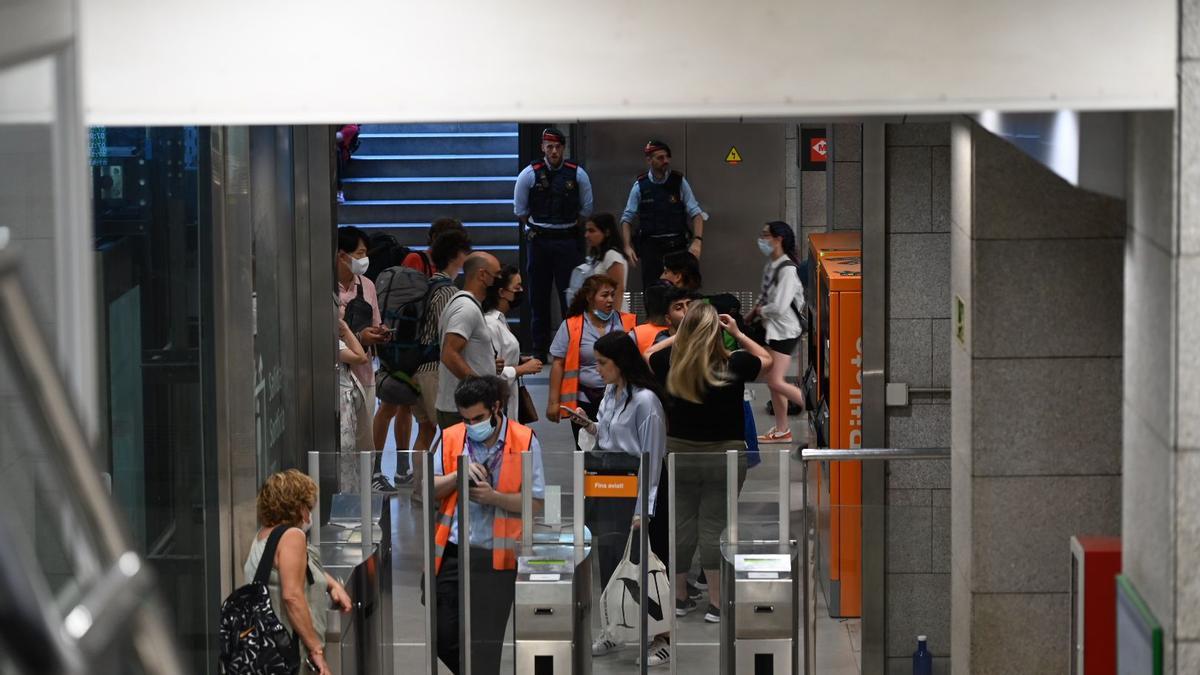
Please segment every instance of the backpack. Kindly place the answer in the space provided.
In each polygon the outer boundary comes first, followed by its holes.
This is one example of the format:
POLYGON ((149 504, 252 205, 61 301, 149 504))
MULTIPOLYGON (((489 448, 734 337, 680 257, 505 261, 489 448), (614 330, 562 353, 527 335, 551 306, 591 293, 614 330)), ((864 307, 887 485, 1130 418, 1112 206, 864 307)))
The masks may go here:
MULTIPOLYGON (((367 272, 363 275, 375 282, 383 271, 397 266, 401 266, 408 255, 414 251, 410 248, 399 243, 398 239, 394 235, 384 232, 371 235, 368 242, 368 256, 370 261, 367 272)), ((421 258, 424 275, 428 277, 433 274, 433 265, 428 255, 423 251, 415 251, 421 258)))
POLYGON ((806 302, 805 300, 802 271, 797 263, 788 258, 777 267, 772 280, 772 287, 777 284, 779 275, 783 269, 788 267, 795 268, 797 275, 801 282, 798 292, 791 302, 790 305, 797 318, 803 333, 808 331, 808 319, 807 314, 804 310, 806 302))
MULTIPOLYGON (((219 670, 222 675, 293 675, 300 670, 299 640, 286 629, 272 608, 268 584, 278 543, 289 526, 281 525, 273 529, 268 538, 253 580, 232 592, 223 603, 220 612, 219 635, 219 670)), ((311 570, 307 570, 308 582, 312 583, 311 570)))
POLYGON ((380 272, 377 281, 377 296, 383 325, 392 330, 392 338, 389 342, 377 345, 376 349, 382 371, 403 380, 415 373, 418 367, 438 357, 439 345, 426 345, 421 342, 422 328, 428 319, 428 311, 431 294, 439 287, 452 284, 446 277, 431 279, 420 271, 397 265, 380 272))

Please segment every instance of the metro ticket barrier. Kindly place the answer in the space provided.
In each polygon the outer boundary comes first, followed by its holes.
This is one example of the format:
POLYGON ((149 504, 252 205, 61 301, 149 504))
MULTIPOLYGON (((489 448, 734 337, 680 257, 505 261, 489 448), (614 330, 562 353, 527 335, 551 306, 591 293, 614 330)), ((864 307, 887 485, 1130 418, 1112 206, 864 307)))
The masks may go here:
MULTIPOLYGON (((584 524, 584 452, 574 452, 573 524, 569 530, 564 529, 558 516, 558 503, 552 503, 549 493, 544 519, 539 524, 533 515, 531 486, 528 480, 522 484, 522 539, 517 550, 517 572, 513 622, 515 672, 522 675, 591 675, 591 605, 592 585, 591 562, 591 536, 584 524)), ((524 455, 524 475, 532 475, 532 454, 524 455)))
POLYGON ((801 663, 799 656, 799 603, 796 599, 800 576, 797 542, 790 537, 790 488, 789 453, 785 450, 780 452, 778 520, 775 524, 738 525, 737 465, 739 452, 727 452, 727 527, 722 537, 722 591, 720 657, 722 673, 728 675, 799 675, 801 663))

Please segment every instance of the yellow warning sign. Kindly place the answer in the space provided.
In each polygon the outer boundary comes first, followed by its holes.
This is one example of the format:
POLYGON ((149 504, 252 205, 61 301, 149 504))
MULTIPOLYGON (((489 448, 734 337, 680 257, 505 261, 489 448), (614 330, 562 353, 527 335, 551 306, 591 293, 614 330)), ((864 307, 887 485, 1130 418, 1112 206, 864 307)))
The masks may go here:
POLYGON ((742 162, 742 158, 736 147, 732 146, 731 147, 725 158, 725 163, 732 165, 737 165, 742 162))

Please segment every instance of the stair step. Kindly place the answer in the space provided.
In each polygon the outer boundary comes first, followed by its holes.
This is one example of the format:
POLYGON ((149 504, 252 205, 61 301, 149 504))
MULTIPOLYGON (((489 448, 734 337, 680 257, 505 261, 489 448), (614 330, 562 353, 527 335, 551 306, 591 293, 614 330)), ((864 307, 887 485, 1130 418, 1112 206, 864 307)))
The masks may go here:
POLYGON ((430 154, 457 154, 472 153, 476 154, 497 153, 511 154, 517 152, 518 146, 517 134, 513 132, 489 132, 476 134, 466 133, 395 133, 360 134, 361 144, 355 155, 409 154, 413 155, 430 154))
MULTIPOLYGON (((517 228, 513 222, 466 222, 465 226, 473 244, 479 246, 517 246, 519 241, 517 228)), ((384 232, 392 234, 402 244, 416 248, 424 248, 427 244, 429 223, 373 223, 356 225, 369 234, 384 232)))
POLYGON ((518 169, 517 164, 518 154, 463 154, 461 155, 449 154, 427 155, 355 155, 346 168, 346 178, 384 177, 463 176, 482 176, 515 175, 518 169))
POLYGON ((507 218, 511 219, 515 226, 516 219, 513 214, 511 198, 506 200, 377 200, 362 202, 347 202, 338 206, 339 221, 348 224, 389 222, 429 222, 442 217, 452 217, 464 221, 501 221, 507 218))
POLYGON ((499 132, 517 132, 517 124, 500 122, 484 122, 482 123, 410 123, 388 124, 370 124, 362 125, 359 133, 476 133, 499 132))
POLYGON ((408 178, 388 177, 348 178, 343 180, 343 186, 347 200, 400 199, 508 199, 511 204, 516 178, 500 176, 490 177, 472 177, 412 177, 408 178))

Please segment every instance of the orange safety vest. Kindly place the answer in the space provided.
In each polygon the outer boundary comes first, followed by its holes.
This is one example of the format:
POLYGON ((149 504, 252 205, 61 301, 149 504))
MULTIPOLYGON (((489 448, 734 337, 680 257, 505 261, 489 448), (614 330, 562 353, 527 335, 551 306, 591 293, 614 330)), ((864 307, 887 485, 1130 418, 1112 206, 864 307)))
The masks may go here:
POLYGON ((668 330, 670 326, 660 326, 655 324, 647 323, 636 326, 633 331, 638 347, 640 353, 644 354, 654 343, 655 338, 664 330, 668 330))
MULTIPOLYGON (((572 409, 576 406, 578 397, 581 345, 582 341, 584 314, 565 319, 568 332, 568 344, 560 390, 560 404, 572 409)), ((636 315, 622 312, 620 316, 624 331, 628 332, 634 329, 636 322, 636 315)), ((560 419, 566 419, 570 416, 560 409, 560 419)))
MULTIPOLYGON (((533 433, 532 429, 508 419, 497 492, 515 494, 521 492, 522 472, 521 454, 530 450, 533 433)), ((506 511, 496 508, 493 529, 493 568, 499 570, 516 569, 516 545, 522 535, 522 522, 520 517, 512 517, 506 511)), ((457 512, 458 495, 457 490, 443 499, 435 531, 435 572, 440 571, 443 555, 450 538, 452 525, 457 512)), ((443 476, 458 470, 458 460, 465 448, 466 428, 465 423, 458 423, 444 430, 442 436, 443 476)))

